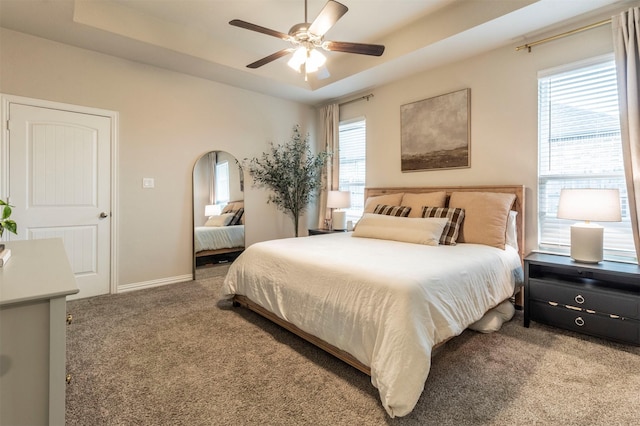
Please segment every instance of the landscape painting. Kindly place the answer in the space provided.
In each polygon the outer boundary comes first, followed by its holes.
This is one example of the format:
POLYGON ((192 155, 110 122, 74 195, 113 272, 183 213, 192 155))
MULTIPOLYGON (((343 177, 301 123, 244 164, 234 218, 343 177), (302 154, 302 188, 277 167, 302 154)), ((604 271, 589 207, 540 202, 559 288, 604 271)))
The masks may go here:
POLYGON ((402 172, 470 167, 470 89, 463 89, 458 91, 407 104, 401 106, 401 168, 402 172))

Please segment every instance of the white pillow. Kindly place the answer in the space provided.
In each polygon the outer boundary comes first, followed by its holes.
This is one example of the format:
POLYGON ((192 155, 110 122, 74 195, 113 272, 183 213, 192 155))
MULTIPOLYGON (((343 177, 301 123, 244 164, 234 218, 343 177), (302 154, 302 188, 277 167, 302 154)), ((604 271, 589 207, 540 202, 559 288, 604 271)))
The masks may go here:
POLYGON ((218 227, 227 226, 235 215, 235 213, 225 213, 223 214, 209 217, 204 226, 214 227, 218 227))
POLYGON ((353 237, 375 238, 379 239, 390 240, 435 246, 439 245, 439 241, 444 228, 448 221, 448 218, 413 218, 389 216, 369 213, 365 213, 358 223, 356 228, 353 233, 353 237))
POLYGON ((511 210, 509 214, 507 221, 506 235, 506 239, 505 243, 511 246, 516 249, 517 252, 519 248, 518 245, 517 230, 516 219, 518 212, 511 210))

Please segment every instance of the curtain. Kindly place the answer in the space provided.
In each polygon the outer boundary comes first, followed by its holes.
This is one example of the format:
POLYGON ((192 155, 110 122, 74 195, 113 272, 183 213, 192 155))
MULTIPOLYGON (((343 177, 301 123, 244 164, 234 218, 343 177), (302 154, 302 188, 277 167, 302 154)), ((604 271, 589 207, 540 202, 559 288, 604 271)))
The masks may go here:
POLYGON ((216 188, 215 176, 216 172, 217 156, 217 152, 213 151, 208 153, 209 173, 210 178, 209 181, 209 204, 216 204, 215 186, 216 188))
POLYGON ((322 174, 322 190, 319 196, 319 213, 318 228, 325 228, 325 219, 330 219, 330 210, 326 207, 328 190, 338 190, 339 182, 339 105, 336 103, 324 106, 321 111, 321 141, 324 141, 324 149, 332 154, 329 161, 326 164, 322 174))
POLYGON ((636 258, 640 261, 640 223, 638 215, 640 208, 640 87, 639 83, 640 75, 640 7, 635 7, 612 17, 612 27, 619 96, 619 104, 621 120, 621 135, 623 150, 623 156, 628 194, 629 209, 636 252, 636 258))

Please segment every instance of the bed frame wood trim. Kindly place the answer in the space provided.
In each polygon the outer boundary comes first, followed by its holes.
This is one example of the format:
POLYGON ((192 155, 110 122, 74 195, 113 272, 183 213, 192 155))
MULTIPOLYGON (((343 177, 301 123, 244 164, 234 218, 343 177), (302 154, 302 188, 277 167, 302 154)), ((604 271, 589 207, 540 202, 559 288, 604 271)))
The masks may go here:
POLYGON ((242 247, 238 247, 234 248, 228 248, 212 250, 204 250, 196 253, 196 257, 202 257, 206 256, 223 254, 230 253, 240 252, 244 250, 246 248, 242 247))
MULTIPOLYGON (((525 241, 524 236, 525 188, 521 185, 502 185, 500 186, 447 187, 402 187, 380 188, 365 188, 365 198, 372 196, 401 192, 420 193, 446 191, 448 196, 454 191, 477 192, 489 192, 512 193, 516 195, 516 200, 512 209, 518 212, 517 219, 518 241, 521 260, 524 256, 525 241)), ((236 295, 232 298, 234 306, 242 306, 258 314, 291 332, 357 369, 370 376, 371 372, 370 367, 365 365, 350 354, 332 345, 321 339, 306 332, 255 303, 243 295, 236 295)), ((444 344, 443 342, 433 347, 433 352, 444 344)))

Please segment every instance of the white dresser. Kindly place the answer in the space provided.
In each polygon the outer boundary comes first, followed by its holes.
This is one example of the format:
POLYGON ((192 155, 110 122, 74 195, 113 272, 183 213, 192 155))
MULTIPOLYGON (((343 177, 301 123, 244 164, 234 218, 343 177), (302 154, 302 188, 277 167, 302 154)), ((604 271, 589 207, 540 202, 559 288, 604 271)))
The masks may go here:
POLYGON ((66 296, 77 293, 78 289, 61 239, 45 239, 41 240, 15 241, 4 243, 12 252, 11 258, 0 270, 0 425, 65 425, 66 348, 66 329, 67 323, 66 296))

